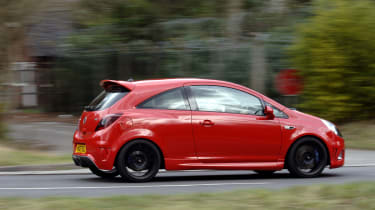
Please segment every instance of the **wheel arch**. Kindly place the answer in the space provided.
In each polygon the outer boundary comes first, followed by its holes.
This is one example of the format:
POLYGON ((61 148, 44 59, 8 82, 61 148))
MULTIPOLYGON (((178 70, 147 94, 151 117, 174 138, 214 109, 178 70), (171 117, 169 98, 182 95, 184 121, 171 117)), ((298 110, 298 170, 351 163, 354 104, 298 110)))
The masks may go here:
POLYGON ((287 158, 289 154, 292 147, 298 142, 305 138, 313 138, 323 144, 328 154, 328 165, 332 164, 331 163, 330 151, 325 141, 318 137, 313 135, 304 135, 299 137, 291 144, 290 145, 285 156, 284 157, 284 168, 287 168, 287 158))
POLYGON ((149 139, 145 138, 136 138, 125 142, 117 151, 116 156, 114 161, 114 165, 118 164, 117 163, 118 158, 120 151, 130 143, 136 141, 142 140, 147 141, 153 144, 158 150, 160 154, 161 158, 161 162, 160 169, 165 169, 165 160, 163 152, 160 147, 157 143, 149 139))

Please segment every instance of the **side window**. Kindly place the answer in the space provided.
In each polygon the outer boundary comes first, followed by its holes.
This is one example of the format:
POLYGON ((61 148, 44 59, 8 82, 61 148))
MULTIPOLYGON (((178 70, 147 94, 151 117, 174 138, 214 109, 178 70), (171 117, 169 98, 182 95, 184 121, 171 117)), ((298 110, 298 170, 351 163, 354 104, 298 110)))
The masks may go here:
POLYGON ((273 109, 275 117, 280 118, 288 118, 288 116, 283 112, 274 106, 269 103, 264 101, 264 103, 268 106, 269 106, 273 109))
POLYGON ((186 103, 182 90, 182 88, 178 88, 176 89, 168 90, 168 91, 161 93, 146 100, 139 105, 138 104, 137 108, 154 109, 159 109, 180 110, 190 110, 190 109, 186 103))
POLYGON ((220 112, 240 114, 263 115, 263 107, 261 101, 256 97, 252 95, 242 91, 236 89, 219 86, 191 86, 191 90, 192 94, 195 98, 197 105, 197 109, 200 111, 205 111, 220 112))

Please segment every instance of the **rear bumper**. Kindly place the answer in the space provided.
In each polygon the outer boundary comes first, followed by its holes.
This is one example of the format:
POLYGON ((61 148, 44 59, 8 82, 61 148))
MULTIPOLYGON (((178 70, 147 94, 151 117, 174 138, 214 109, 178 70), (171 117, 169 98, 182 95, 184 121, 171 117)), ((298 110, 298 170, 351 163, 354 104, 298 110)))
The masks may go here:
POLYGON ((73 155, 72 157, 74 162, 77 166, 84 167, 89 167, 93 165, 99 169, 104 170, 112 170, 113 168, 115 156, 116 154, 112 147, 108 145, 107 141, 102 140, 101 136, 97 135, 86 136, 84 137, 80 136, 78 132, 76 132, 73 139, 73 155), (83 153, 75 153, 76 145, 79 144, 86 144, 86 153, 82 154, 83 153))
POLYGON ((72 155, 73 162, 74 162, 76 166, 85 167, 90 167, 94 166, 96 167, 95 163, 87 156, 84 156, 72 155))

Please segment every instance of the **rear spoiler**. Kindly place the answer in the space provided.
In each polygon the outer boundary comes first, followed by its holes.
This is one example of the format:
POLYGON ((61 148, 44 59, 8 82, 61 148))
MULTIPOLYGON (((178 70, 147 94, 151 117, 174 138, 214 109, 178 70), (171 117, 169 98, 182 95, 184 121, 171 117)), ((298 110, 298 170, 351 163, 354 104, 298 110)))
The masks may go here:
POLYGON ((103 80, 100 82, 100 86, 101 86, 105 89, 110 85, 115 85, 113 84, 121 86, 131 91, 132 90, 135 88, 135 84, 131 82, 122 81, 116 80, 103 80))

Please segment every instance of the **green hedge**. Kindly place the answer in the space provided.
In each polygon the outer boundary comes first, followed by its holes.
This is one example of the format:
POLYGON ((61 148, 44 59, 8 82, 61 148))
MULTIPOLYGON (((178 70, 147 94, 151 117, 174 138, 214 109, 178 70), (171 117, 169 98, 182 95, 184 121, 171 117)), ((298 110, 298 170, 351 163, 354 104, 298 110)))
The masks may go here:
MULTIPOLYGON (((248 85, 248 70, 250 67, 250 44, 242 47, 234 48, 209 48, 207 44, 194 48, 180 49, 172 46, 158 49, 158 51, 152 51, 142 50, 141 46, 134 50, 124 51, 120 51, 116 49, 106 50, 96 50, 90 53, 66 53, 67 56, 59 59, 55 69, 53 69, 56 84, 48 104, 41 104, 47 111, 77 113, 95 97, 102 90, 98 83, 104 79, 110 79, 127 80, 131 78, 138 80, 154 78, 168 78, 191 77, 221 79, 245 85, 248 85)), ((86 52, 79 48, 78 52, 86 52)), ((199 41, 194 40, 196 44, 199 41)))
POLYGON ((3 104, 0 104, 0 141, 3 137, 4 139, 5 133, 6 131, 5 126, 3 122, 4 106, 3 104))
POLYGON ((315 4, 314 15, 305 23, 298 27, 295 41, 290 49, 290 57, 296 68, 300 69, 304 79, 304 91, 302 96, 303 102, 299 107, 306 111, 337 122, 349 120, 370 118, 374 116, 375 112, 375 8, 375 3, 367 0, 350 1, 332 0, 319 1, 315 4))

